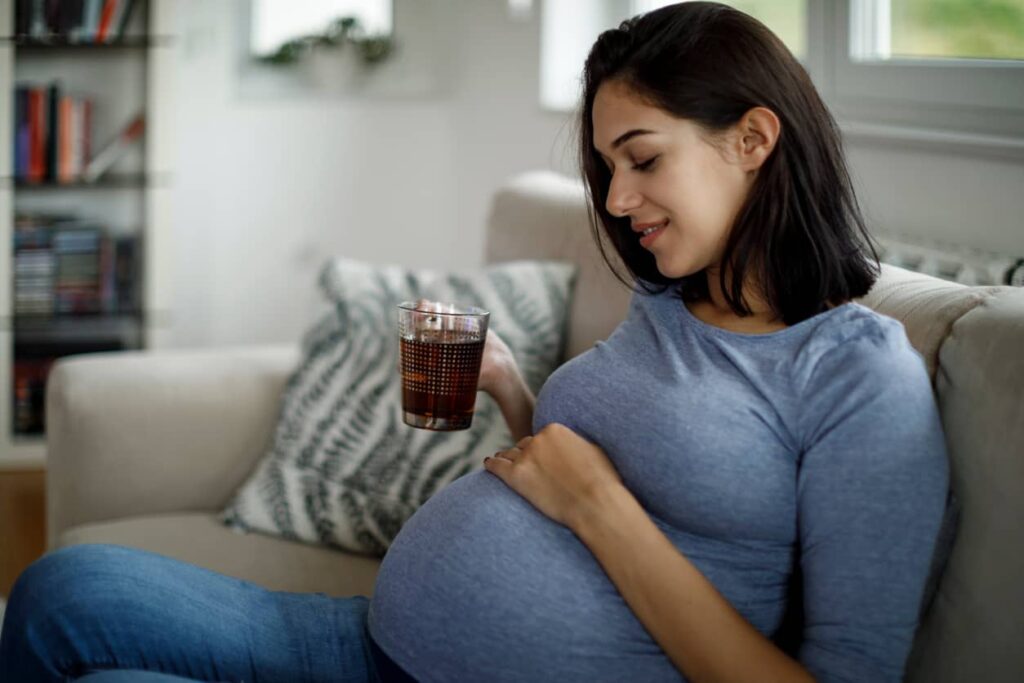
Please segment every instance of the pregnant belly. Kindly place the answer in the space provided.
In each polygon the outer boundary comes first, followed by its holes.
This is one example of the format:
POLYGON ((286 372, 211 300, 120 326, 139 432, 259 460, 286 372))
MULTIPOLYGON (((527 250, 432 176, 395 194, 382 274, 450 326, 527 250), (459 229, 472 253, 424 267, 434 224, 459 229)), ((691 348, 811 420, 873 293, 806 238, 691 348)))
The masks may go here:
POLYGON ((376 641, 396 662, 419 680, 681 680, 669 661, 634 616, 587 548, 566 528, 549 520, 493 475, 483 471, 463 477, 430 499, 405 525, 382 563, 370 609, 370 629, 376 641))

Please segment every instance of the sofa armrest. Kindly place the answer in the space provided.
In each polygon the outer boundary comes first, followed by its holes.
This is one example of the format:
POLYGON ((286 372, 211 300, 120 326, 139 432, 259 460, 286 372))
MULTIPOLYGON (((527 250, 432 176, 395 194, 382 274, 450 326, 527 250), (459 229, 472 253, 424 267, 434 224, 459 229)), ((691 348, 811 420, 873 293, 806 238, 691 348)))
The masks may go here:
POLYGON ((270 441, 278 416, 280 400, 288 377, 299 361, 299 347, 288 345, 208 350, 102 353, 68 357, 55 363, 47 384, 47 522, 49 547, 54 547, 61 532, 75 525, 146 514, 219 509, 248 475, 270 441))

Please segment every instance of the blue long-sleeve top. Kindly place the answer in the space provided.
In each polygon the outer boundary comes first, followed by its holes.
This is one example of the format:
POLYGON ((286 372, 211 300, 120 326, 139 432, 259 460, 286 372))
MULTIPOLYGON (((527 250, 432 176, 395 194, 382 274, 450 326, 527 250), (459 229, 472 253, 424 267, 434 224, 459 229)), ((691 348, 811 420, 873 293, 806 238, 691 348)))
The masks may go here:
MULTIPOLYGON (((603 342, 557 369, 540 391, 534 417, 534 432, 555 421, 564 424, 605 450, 633 495, 675 546, 758 631, 772 638, 782 622, 794 571, 802 583, 803 623, 799 659, 819 681, 899 681, 911 644, 949 482, 944 440, 927 372, 898 322, 855 303, 845 304, 777 332, 755 335, 734 333, 700 322, 671 291, 655 296, 634 294, 626 320, 603 342)), ((369 630, 379 645, 405 670, 421 680, 680 680, 679 673, 629 609, 590 552, 569 530, 551 521, 489 473, 481 471, 458 480, 428 501, 404 527, 384 560, 371 608, 369 630)))

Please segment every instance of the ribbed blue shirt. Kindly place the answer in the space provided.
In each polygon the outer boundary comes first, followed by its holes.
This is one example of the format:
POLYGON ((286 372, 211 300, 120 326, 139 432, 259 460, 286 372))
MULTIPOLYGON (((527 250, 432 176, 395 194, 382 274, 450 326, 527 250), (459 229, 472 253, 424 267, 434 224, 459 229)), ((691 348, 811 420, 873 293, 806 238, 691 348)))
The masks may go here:
MULTIPOLYGON (((672 293, 633 296, 627 318, 608 339, 558 368, 540 391, 534 417, 534 432, 557 421, 602 448, 656 525, 754 627, 770 638, 779 629, 795 571, 802 584, 803 628, 799 659, 819 681, 899 681, 910 647, 948 488, 948 467, 943 436, 926 368, 898 322, 855 303, 842 305, 777 332, 753 335, 735 333, 700 322, 672 293)), ((370 632, 383 651, 419 680, 558 681, 662 681, 682 678, 628 607, 589 550, 568 529, 549 520, 489 472, 462 477, 428 501, 405 525, 384 559, 370 610, 370 632)))

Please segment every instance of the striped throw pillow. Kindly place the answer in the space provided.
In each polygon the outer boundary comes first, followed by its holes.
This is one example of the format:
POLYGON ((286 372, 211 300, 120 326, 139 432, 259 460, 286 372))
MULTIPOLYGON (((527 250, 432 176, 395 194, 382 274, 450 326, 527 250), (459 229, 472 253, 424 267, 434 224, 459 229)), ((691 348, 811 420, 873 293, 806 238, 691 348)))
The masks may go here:
POLYGON ((328 309, 303 339, 303 359, 287 383, 275 432, 265 456, 222 513, 224 521, 231 526, 381 556, 404 523, 423 502, 454 479, 482 467, 482 458, 513 443, 498 406, 488 395, 479 392, 471 429, 452 432, 432 432, 409 427, 402 422, 400 377, 398 371, 397 304, 422 298, 478 306, 491 312, 489 326, 509 344, 527 383, 535 393, 561 360, 566 344, 569 306, 576 267, 568 263, 523 261, 491 265, 474 273, 448 274, 339 259, 327 262, 318 279, 328 309))

